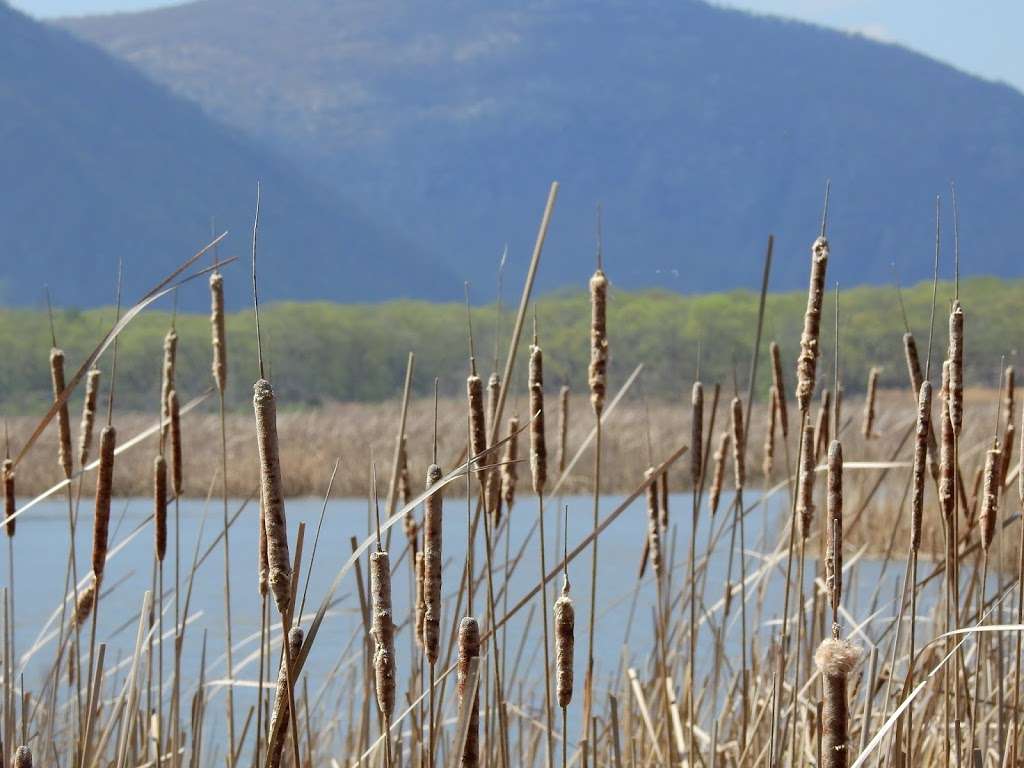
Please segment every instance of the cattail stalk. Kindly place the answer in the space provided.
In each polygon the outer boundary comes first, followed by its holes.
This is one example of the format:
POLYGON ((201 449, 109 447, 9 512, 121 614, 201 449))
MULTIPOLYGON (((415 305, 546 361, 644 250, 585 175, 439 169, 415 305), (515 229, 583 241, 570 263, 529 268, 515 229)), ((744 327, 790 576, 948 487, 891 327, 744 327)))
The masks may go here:
POLYGON ((394 627, 392 609, 390 563, 388 552, 378 551, 370 554, 370 572, 372 609, 371 632, 375 645, 373 657, 377 702, 386 723, 390 723, 394 711, 397 675, 396 670, 394 642, 394 627))
POLYGON ((788 426, 788 416, 786 396, 787 391, 784 383, 780 349, 778 343, 774 341, 770 345, 770 351, 772 363, 773 386, 777 394, 778 419, 782 434, 784 439, 788 438, 789 431, 788 426))
POLYGON ((711 487, 709 493, 709 501, 712 515, 716 514, 719 505, 720 497, 723 486, 726 458, 729 451, 731 437, 729 432, 721 432, 718 446, 713 456, 714 461, 711 487))
POLYGON ((263 504, 269 572, 268 579, 278 609, 283 616, 290 605, 291 564, 290 560, 276 418, 276 401, 271 383, 263 378, 255 383, 253 401, 256 420, 257 440, 260 463, 261 499, 263 504))
POLYGON ((304 631, 298 627, 293 627, 288 634, 288 645, 287 656, 283 656, 279 672, 270 726, 271 741, 268 747, 267 768, 279 768, 285 742, 289 734, 290 714, 288 672, 288 659, 298 657, 304 638, 304 631))
POLYGON ((80 425, 78 460, 81 467, 85 467, 88 462, 92 445, 99 385, 101 374, 99 369, 93 367, 87 372, 86 384, 82 415, 80 425))
POLYGON ((464 617, 460 623, 458 635, 457 678, 457 690, 460 718, 467 707, 470 707, 469 727, 462 753, 460 765, 464 768, 476 768, 479 764, 479 691, 474 691, 472 697, 467 697, 465 688, 469 677, 470 663, 473 658, 480 658, 480 635, 478 621, 472 617, 464 617))
POLYGON ((822 676, 824 687, 824 703, 822 711, 822 759, 821 764, 823 768, 847 768, 849 761, 849 705, 847 696, 848 678, 860 656, 860 650, 845 640, 829 639, 822 642, 815 654, 815 661, 822 676))
POLYGON ((880 372, 877 367, 872 367, 869 374, 864 411, 862 431, 863 436, 866 440, 870 440, 875 436, 874 427, 876 416, 876 406, 877 388, 880 372))
POLYGON ((829 253, 828 239, 821 235, 814 242, 811 249, 812 255, 808 298, 800 344, 801 349, 797 365, 797 385, 796 396, 801 414, 807 414, 815 384, 817 361, 820 353, 819 342, 821 317, 826 271, 829 253))

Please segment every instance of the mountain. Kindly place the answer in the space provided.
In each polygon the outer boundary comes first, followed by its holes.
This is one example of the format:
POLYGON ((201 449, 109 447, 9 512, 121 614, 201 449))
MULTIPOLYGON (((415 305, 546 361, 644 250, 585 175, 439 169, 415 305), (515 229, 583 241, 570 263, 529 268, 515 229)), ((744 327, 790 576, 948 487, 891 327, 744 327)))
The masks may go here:
MULTIPOLYGON (((117 257, 125 259, 125 298, 131 302, 209 240, 212 217, 218 230, 230 230, 219 256, 243 256, 243 264, 231 268, 226 280, 234 307, 249 302, 247 267, 258 180, 263 186, 259 247, 261 281, 265 298, 372 300, 403 295, 414 297, 460 296, 461 286, 453 274, 434 264, 411 240, 373 224, 332 190, 245 135, 208 117, 199 107, 157 85, 129 65, 59 29, 44 26, 0 3, 0 150, 3 183, 0 190, 0 300, 7 304, 39 304, 45 282, 59 305, 80 306, 112 303, 117 257)), ((203 288, 196 287, 182 293, 183 306, 197 308, 209 304, 203 288)))
MULTIPOLYGON (((63 27, 104 47, 222 120, 295 159, 388 229, 395 227, 462 274, 492 287, 498 255, 508 240, 513 267, 524 269, 550 179, 563 183, 538 283, 546 288, 583 284, 593 265, 595 202, 603 201, 605 258, 612 281, 623 287, 659 286, 688 291, 757 285, 767 233, 777 235, 772 288, 805 286, 811 241, 818 230, 825 178, 832 178, 830 279, 846 284, 890 281, 893 260, 907 281, 931 274, 935 193, 944 195, 944 231, 950 234, 949 181, 955 178, 962 210, 963 274, 1019 275, 1012 223, 1024 204, 1024 96, 1007 86, 986 82, 903 48, 809 25, 681 0, 495 0, 491 2, 388 0, 202 0, 141 13, 64 20, 63 27)), ((944 238, 943 273, 951 274, 951 238, 944 238)))

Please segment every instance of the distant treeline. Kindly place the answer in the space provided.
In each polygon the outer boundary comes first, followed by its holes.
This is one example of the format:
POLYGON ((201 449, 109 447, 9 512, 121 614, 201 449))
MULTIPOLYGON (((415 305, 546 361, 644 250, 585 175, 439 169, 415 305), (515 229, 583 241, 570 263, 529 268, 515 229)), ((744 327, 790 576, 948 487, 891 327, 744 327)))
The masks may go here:
MULTIPOLYGON (((261 308, 265 360, 283 408, 311 406, 327 401, 376 401, 400 396, 408 352, 416 352, 414 392, 428 395, 436 375, 443 395, 464 391, 468 351, 466 315, 463 305, 398 301, 378 304, 282 303, 261 308)), ((612 355, 611 386, 622 381, 639 362, 646 364, 639 391, 653 398, 686 398, 699 365, 704 382, 719 381, 731 393, 734 373, 742 391, 746 389, 757 318, 758 294, 744 291, 688 296, 658 291, 612 292, 609 304, 609 332, 612 355)), ((862 391, 871 366, 882 366, 882 385, 905 385, 907 378, 902 348, 903 320, 894 287, 862 287, 840 292, 840 378, 847 393, 862 391)), ((969 385, 995 385, 1002 355, 1012 365, 1024 324, 1024 282, 982 278, 962 281, 959 294, 966 311, 966 351, 969 385)), ((0 407, 9 414, 43 406, 49 395, 48 361, 50 333, 45 312, 36 310, 0 310, 0 407)), ((537 308, 539 339, 544 350, 546 383, 553 388, 568 383, 577 393, 586 389, 589 312, 587 295, 579 293, 542 297, 537 308)), ((137 316, 118 340, 117 407, 135 410, 157 408, 162 340, 171 323, 172 313, 163 308, 137 316)), ((806 297, 801 291, 768 296, 758 397, 768 391, 767 346, 772 339, 780 343, 790 391, 806 297)), ((184 398, 210 386, 210 333, 207 315, 178 315, 175 322, 179 336, 177 382, 184 398)), ((252 311, 228 315, 229 405, 246 407, 257 372, 256 337, 252 311)), ((114 320, 112 307, 85 311, 54 310, 57 341, 67 354, 68 378, 114 320)), ((494 368, 496 331, 502 343, 497 353, 503 367, 516 307, 489 305, 472 309, 477 368, 485 379, 494 368)), ((931 285, 921 284, 903 291, 907 317, 924 361, 928 344, 931 285)), ((946 346, 951 283, 939 286, 934 328, 933 379, 937 379, 946 346)), ((832 378, 835 343, 834 291, 825 298, 819 380, 832 378)), ((513 396, 525 397, 525 346, 532 335, 532 316, 525 325, 513 396)), ((104 396, 108 386, 112 357, 109 349, 101 360, 104 396)))

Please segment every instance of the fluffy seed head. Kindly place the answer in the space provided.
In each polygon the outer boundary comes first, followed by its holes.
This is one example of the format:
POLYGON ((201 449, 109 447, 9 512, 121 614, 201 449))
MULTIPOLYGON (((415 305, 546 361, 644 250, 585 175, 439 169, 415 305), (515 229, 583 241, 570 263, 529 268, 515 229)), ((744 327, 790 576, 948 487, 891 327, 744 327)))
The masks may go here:
POLYGON ((256 420, 257 441, 260 465, 261 495, 267 544, 268 578, 278 609, 283 615, 290 605, 291 567, 288 540, 276 418, 276 401, 271 383, 263 378, 255 382, 253 403, 256 420))
POLYGON ((607 370, 609 351, 606 314, 608 281, 603 270, 599 268, 592 276, 589 282, 592 314, 591 320, 589 384, 593 409, 599 417, 602 413, 606 394, 607 370))
POLYGON ((80 425, 79 448, 78 458, 80 467, 85 467, 88 461, 92 444, 99 384, 101 375, 99 369, 93 367, 87 373, 85 394, 80 425))
POLYGON ((569 593, 569 587, 567 579, 563 584, 561 594, 554 604, 554 627, 556 647, 556 694, 559 707, 566 708, 571 702, 573 693, 574 675, 573 665, 574 655, 574 636, 575 614, 574 605, 569 593))
POLYGON ((395 701, 397 676, 395 659, 390 568, 388 552, 378 551, 370 554, 370 574, 372 607, 371 633, 375 644, 373 660, 378 705, 382 713, 389 722, 393 714, 395 701))
MULTIPOLYGON (((423 632, 426 655, 430 664, 436 664, 438 655, 440 632, 442 572, 442 534, 443 512, 443 490, 437 490, 426 498, 424 502, 423 524, 424 530, 424 591, 425 607, 423 632)), ((426 489, 430 488, 443 477, 439 465, 433 464, 428 469, 426 479, 426 489)))
POLYGON ((796 396, 802 414, 808 411, 815 383, 817 361, 820 351, 819 346, 820 326, 826 270, 829 253, 829 245, 826 237, 818 237, 811 246, 812 254, 808 298, 800 344, 801 349, 797 364, 797 385, 796 396))

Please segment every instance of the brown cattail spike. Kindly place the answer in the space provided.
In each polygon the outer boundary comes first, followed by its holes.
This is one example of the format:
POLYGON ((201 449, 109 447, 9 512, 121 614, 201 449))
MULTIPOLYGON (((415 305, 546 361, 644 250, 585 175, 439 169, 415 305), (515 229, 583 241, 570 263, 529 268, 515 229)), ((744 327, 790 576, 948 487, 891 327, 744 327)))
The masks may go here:
MULTIPOLYGON (((66 399, 57 412, 59 435, 59 463, 66 478, 70 478, 73 470, 73 465, 68 405, 66 399)), ((50 359, 51 380, 54 400, 58 399, 65 389, 65 382, 64 365, 65 357, 63 351, 55 347, 51 349, 50 359)))
MULTIPOLYGON (((279 768, 286 739, 289 735, 290 709, 289 703, 287 658, 282 657, 277 684, 270 726, 271 739, 268 746, 267 763, 267 768, 279 768)), ((303 629, 294 626, 288 633, 288 658, 295 659, 300 652, 304 636, 303 629)))
POLYGON ((10 458, 6 458, 3 462, 2 469, 2 476, 4 489, 5 529, 8 537, 14 537, 16 529, 16 519, 13 517, 16 511, 15 478, 14 464, 10 458))
POLYGON ((14 768, 32 768, 33 764, 33 758, 31 750, 26 746, 19 746, 15 752, 14 761, 14 768))
POLYGON ((370 554, 370 572, 372 607, 371 634, 374 640, 375 647, 373 659, 378 707, 389 723, 394 711, 397 678, 395 657, 390 568, 388 552, 378 551, 370 554))
POLYGON ((169 394, 175 386, 176 352, 177 348, 178 336, 173 326, 164 337, 161 394, 161 435, 165 440, 169 429, 169 394))
POLYGON ((701 381, 695 381, 692 388, 691 399, 691 447, 689 452, 691 483, 695 489, 700 485, 703 469, 702 463, 703 459, 703 421, 704 399, 703 387, 701 381))
MULTIPOLYGON (((837 615, 842 596, 843 536, 843 455, 841 442, 833 439, 828 452, 827 477, 827 547, 825 567, 826 577, 826 585, 829 591, 833 616, 837 615)), ((837 633, 839 627, 833 627, 837 633)))
POLYGON ((484 483, 486 479, 486 470, 482 469, 488 460, 482 456, 486 451, 487 446, 485 418, 484 413, 483 386, 481 378, 474 372, 467 377, 467 395, 469 408, 470 430, 470 456, 475 457, 480 457, 476 462, 477 468, 476 473, 480 482, 484 483))
POLYGON ((543 354, 541 348, 535 343, 531 348, 529 364, 529 396, 532 421, 530 427, 530 460, 533 488, 538 495, 542 494, 545 488, 547 479, 547 455, 545 433, 543 377, 543 354))
POLYGON ((653 476, 654 468, 650 467, 645 471, 645 476, 649 481, 646 487, 648 547, 653 571, 656 579, 661 578, 662 568, 662 554, 661 549, 658 492, 658 480, 653 476))
POLYGON ((942 400, 940 410, 940 474, 938 490, 940 508, 947 523, 952 520, 955 504, 955 483, 954 438, 952 426, 949 416, 949 399, 948 392, 949 362, 945 360, 942 370, 942 400))
POLYGON ((915 436, 915 447, 913 469, 911 547, 914 552, 919 550, 921 541, 924 498, 924 487, 928 442, 928 436, 931 424, 931 384, 927 380, 922 383, 919 396, 915 436))
POLYGON ((874 428, 876 416, 876 406, 877 388, 880 372, 877 367, 872 367, 869 374, 863 419, 862 434, 865 439, 869 440, 875 437, 874 428))
POLYGON ((82 415, 80 424, 79 447, 78 459, 80 467, 85 467, 88 461, 92 445, 99 385, 101 373, 99 369, 93 368, 88 371, 82 415))
POLYGON ((269 573, 268 548, 266 532, 266 523, 265 506, 262 500, 262 491, 259 508, 258 533, 258 590, 261 597, 265 597, 269 590, 269 573))
POLYGON ((746 470, 745 465, 745 439, 742 402, 738 397, 734 397, 731 404, 731 416, 732 444, 734 464, 734 483, 737 491, 742 491, 745 485, 746 470))
POLYGON ((987 554, 993 541, 997 522, 1000 479, 1001 453, 997 447, 987 451, 984 471, 983 488, 983 497, 979 517, 983 549, 987 554))
POLYGON ((574 673, 573 665, 574 657, 574 636, 575 614, 574 605, 569 593, 569 585, 567 577, 563 582, 561 594, 554 604, 554 626, 556 645, 556 692, 558 704, 563 709, 569 706, 573 695, 574 673))
POLYGON ((114 465, 114 455, 116 444, 116 429, 111 425, 106 425, 101 432, 99 464, 96 481, 94 516, 92 561, 93 571, 97 581, 102 578, 107 554, 114 465))
POLYGON ((568 459, 568 439, 569 419, 570 397, 570 389, 568 385, 563 385, 560 390, 559 403, 559 435, 558 458, 558 466, 559 474, 564 473, 568 459))
POLYGON ((958 300, 954 300, 949 320, 950 402, 950 417, 955 435, 959 436, 963 422, 964 363, 963 359, 964 345, 964 314, 962 306, 958 300))
MULTIPOLYGON (((423 632, 425 650, 430 665, 437 663, 440 634, 442 573, 442 534, 443 512, 443 490, 438 490, 428 495, 424 502, 423 524, 424 530, 424 585, 425 607, 423 632)), ((442 473, 439 465, 433 464, 428 468, 425 488, 429 489, 441 479, 442 473)))
POLYGON ((91 580, 87 586, 77 594, 78 596, 73 619, 75 626, 80 627, 84 626, 92 611, 95 601, 95 596, 96 584, 95 580, 91 580))
POLYGON ((212 373, 218 389, 221 393, 225 392, 227 380, 226 341, 223 277, 219 271, 214 271, 210 276, 209 281, 211 297, 211 330, 213 355, 212 364, 212 373))
POLYGON ((155 553, 159 562, 163 562, 166 553, 167 539, 167 466, 166 461, 162 455, 157 455, 154 460, 153 470, 154 474, 153 486, 154 490, 154 517, 155 539, 155 553))
POLYGON ((1004 411, 1007 424, 1011 424, 1015 423, 1015 370, 1013 366, 1007 366, 1004 373, 1005 384, 1004 391, 1004 411))
POLYGON ((723 485, 725 464, 729 448, 731 438, 729 432, 722 432, 720 436, 719 443, 713 457, 714 463, 712 481, 711 487, 709 493, 709 499, 712 515, 716 514, 723 485))
POLYGON ((813 492, 816 460, 814 454, 814 429, 808 424, 804 429, 800 453, 801 457, 799 471, 798 498, 798 511, 801 522, 801 534, 804 541, 809 537, 812 520, 815 509, 813 501, 813 492))
POLYGON ((773 341, 770 346, 770 350, 772 361, 772 367, 773 385, 778 395, 778 416, 781 432, 784 438, 788 438, 788 417, 786 395, 787 390, 784 383, 780 349, 778 343, 773 341))
POLYGON ((260 379, 255 383, 253 401, 256 420, 257 440, 260 464, 261 495, 267 543, 268 579, 279 611, 283 614, 287 611, 290 601, 291 566, 288 541, 276 419, 276 402, 272 386, 268 380, 260 379))
POLYGON ((519 422, 518 418, 513 416, 508 421, 508 436, 503 464, 501 469, 502 495, 506 509, 510 511, 514 503, 518 474, 517 470, 518 464, 518 442, 519 422))
POLYGON ((477 620, 472 617, 464 617, 460 623, 458 636, 457 689, 460 718, 466 707, 470 707, 469 727, 460 764, 466 768, 476 768, 479 763, 479 721, 478 692, 474 691, 472 697, 467 697, 465 688, 469 678, 470 663, 473 658, 480 658, 480 632, 477 620))
MULTIPOLYGON (((407 436, 403 434, 401 440, 399 473, 398 478, 399 495, 403 506, 408 506, 413 498, 408 459, 408 443, 407 436)), ((408 526, 408 522, 404 521, 407 537, 409 533, 408 526)), ((415 520, 413 517, 413 522, 415 525, 415 520)))
POLYGON ((175 497, 181 497, 183 486, 183 452, 179 402, 175 388, 168 392, 168 403, 171 467, 172 489, 175 497))
POLYGON ((815 384, 816 368, 819 352, 819 341, 822 306, 826 271, 830 245, 824 236, 819 236, 812 245, 812 256, 807 306, 804 318, 804 324, 800 343, 801 349, 797 365, 797 385, 796 396, 801 413, 807 413, 815 384))
POLYGON ((778 409, 778 391, 773 385, 769 392, 769 405, 767 409, 767 421, 764 440, 762 470, 765 482, 769 483, 772 476, 774 461, 775 437, 778 409))
POLYGON ((415 596, 415 620, 414 635, 416 643, 421 649, 424 645, 424 622, 426 610, 425 585, 424 580, 425 576, 424 557, 424 552, 418 550, 415 555, 415 585, 416 589, 415 596))
POLYGON ((606 393, 609 346, 607 336, 607 322, 606 318, 608 281, 600 265, 591 278, 589 283, 592 313, 591 318, 589 384, 593 409, 599 417, 603 411, 606 393))
POLYGON ((822 713, 822 768, 847 768, 849 761, 849 706, 847 696, 848 678, 860 656, 860 650, 847 641, 830 639, 822 642, 815 654, 815 661, 822 675, 824 686, 824 701, 822 713))

